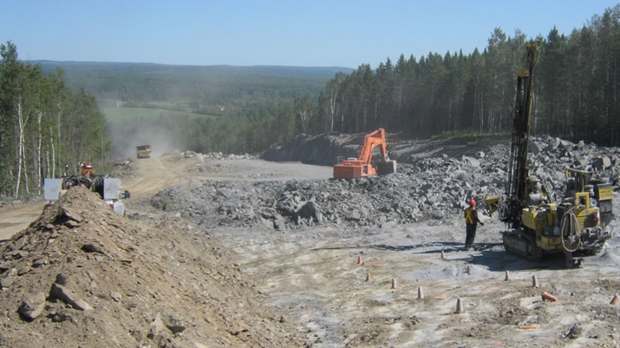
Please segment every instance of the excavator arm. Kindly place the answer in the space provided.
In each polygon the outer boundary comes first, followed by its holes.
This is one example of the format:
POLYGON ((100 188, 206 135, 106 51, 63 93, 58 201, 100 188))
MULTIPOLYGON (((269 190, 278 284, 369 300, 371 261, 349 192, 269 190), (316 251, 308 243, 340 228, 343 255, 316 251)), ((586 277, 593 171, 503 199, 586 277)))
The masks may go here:
POLYGON ((388 161, 389 159, 387 151, 385 131, 383 128, 381 128, 365 136, 365 141, 359 156, 358 156, 357 160, 371 165, 372 157, 372 152, 375 147, 379 146, 381 155, 382 155, 384 161, 388 161))

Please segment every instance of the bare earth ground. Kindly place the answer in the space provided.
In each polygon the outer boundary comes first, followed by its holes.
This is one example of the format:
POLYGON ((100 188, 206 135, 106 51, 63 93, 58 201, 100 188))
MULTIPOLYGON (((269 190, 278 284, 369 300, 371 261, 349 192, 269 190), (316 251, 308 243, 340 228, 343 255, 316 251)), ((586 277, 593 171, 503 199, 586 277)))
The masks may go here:
POLYGON ((11 236, 24 229, 41 214, 43 208, 47 202, 39 199, 28 203, 16 202, 15 204, 4 207, 0 210, 1 217, 0 222, 0 240, 10 239, 11 236))
MULTIPOLYGON (((249 230, 222 228, 206 231, 195 231, 195 226, 178 218, 157 218, 162 213, 149 208, 147 199, 163 188, 172 185, 188 185, 192 179, 227 180, 325 180, 331 177, 331 168, 254 160, 209 161, 205 170, 195 158, 164 157, 135 162, 134 176, 123 178, 124 187, 133 194, 127 202, 128 216, 140 229, 158 228, 166 234, 149 233, 154 238, 142 242, 141 249, 161 247, 163 251, 154 252, 162 263, 143 267, 162 268, 162 279, 149 281, 154 296, 164 300, 176 296, 184 297, 187 289, 205 287, 209 280, 218 279, 218 292, 208 299, 216 298, 220 312, 230 316, 228 331, 235 338, 209 341, 202 335, 191 332, 203 328, 197 324, 186 331, 188 340, 169 341, 180 347, 224 346, 395 347, 433 346, 448 347, 551 347, 620 347, 620 306, 609 304, 614 295, 620 292, 620 236, 616 233, 602 252, 586 259, 582 268, 564 269, 562 256, 533 264, 506 253, 501 245, 502 223, 484 217, 486 224, 478 230, 475 250, 462 251, 465 234, 460 216, 384 228, 351 229, 327 225, 280 231, 255 228, 249 230), (240 273, 230 278, 224 266, 218 273, 205 262, 215 259, 240 273), (238 315, 264 317, 264 321, 234 321, 238 315), (541 301, 544 290, 558 298, 556 302, 541 301), (455 313, 458 297, 462 302, 463 313, 455 313), (290 330, 290 341, 283 340, 281 330, 290 330), (251 337, 258 330, 266 336, 240 338, 244 332, 251 337), (539 289, 532 286, 532 276, 538 277, 539 289), (256 291, 243 291, 240 285, 247 284, 256 291), (188 274, 174 287, 180 274, 188 274), (179 260, 177 249, 186 252, 179 260), (231 283, 229 296, 223 295, 231 283), (417 298, 421 289, 424 299, 417 298), (252 326, 243 330, 243 324, 252 326)), ((14 223, 4 224, 5 218, 17 222, 25 209, 2 210, 1 234, 5 236, 9 227, 24 226, 14 223)), ((190 308, 212 303, 195 294, 182 303, 187 316, 195 315, 190 308)), ((101 346, 59 338, 45 345, 52 347, 78 342, 85 346, 101 346)), ((226 331, 226 321, 211 319, 212 325, 226 331)), ((146 305, 144 317, 151 321, 154 315, 146 305)), ((615 212, 620 211, 620 197, 615 194, 615 212)), ((11 332, 4 323, 3 335, 8 338, 11 332)), ((120 339, 109 346, 125 346, 120 339)), ((206 321, 214 313, 205 311, 206 321)))

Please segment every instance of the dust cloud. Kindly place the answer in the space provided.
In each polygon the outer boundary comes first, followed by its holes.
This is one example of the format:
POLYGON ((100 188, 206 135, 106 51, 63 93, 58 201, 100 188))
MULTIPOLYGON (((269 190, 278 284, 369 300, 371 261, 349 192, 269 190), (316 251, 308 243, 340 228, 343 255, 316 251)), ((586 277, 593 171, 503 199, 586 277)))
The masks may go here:
POLYGON ((111 127, 113 130, 110 135, 111 141, 111 155, 113 159, 136 158, 136 147, 140 145, 151 145, 151 157, 158 157, 165 153, 181 148, 181 141, 173 136, 169 130, 163 128, 150 125, 144 125, 143 127, 131 129, 125 129, 121 126, 111 127))

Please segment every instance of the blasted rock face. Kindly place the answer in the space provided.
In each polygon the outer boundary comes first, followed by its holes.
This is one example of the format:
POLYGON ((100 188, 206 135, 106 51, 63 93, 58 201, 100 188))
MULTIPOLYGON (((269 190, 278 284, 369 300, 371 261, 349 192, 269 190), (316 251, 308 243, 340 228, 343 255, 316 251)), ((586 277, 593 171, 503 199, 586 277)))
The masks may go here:
MULTIPOLYGON (((510 150, 509 144, 477 147, 433 143, 426 145, 398 144, 390 156, 403 164, 395 174, 346 180, 336 179, 316 181, 262 182, 258 183, 206 181, 195 183, 190 191, 171 188, 158 193, 153 199, 153 206, 194 218, 205 226, 265 226, 282 230, 300 225, 331 224, 345 224, 352 227, 381 226, 387 221, 403 224, 432 219, 439 223, 446 218, 459 216, 470 198, 475 198, 483 204, 479 208, 484 209, 483 197, 487 195, 501 195, 505 191, 510 150)), ((592 144, 576 144, 549 136, 531 139, 529 159, 532 175, 545 182, 560 195, 565 189, 564 168, 569 167, 590 167, 610 178, 615 190, 619 190, 618 175, 612 169, 620 164, 620 150, 616 148, 600 148, 592 144)), ((334 165, 313 160, 318 154, 344 154, 355 137, 326 135, 316 137, 298 136, 290 146, 280 144, 273 147, 262 157, 277 160, 298 160, 305 163, 334 165)))

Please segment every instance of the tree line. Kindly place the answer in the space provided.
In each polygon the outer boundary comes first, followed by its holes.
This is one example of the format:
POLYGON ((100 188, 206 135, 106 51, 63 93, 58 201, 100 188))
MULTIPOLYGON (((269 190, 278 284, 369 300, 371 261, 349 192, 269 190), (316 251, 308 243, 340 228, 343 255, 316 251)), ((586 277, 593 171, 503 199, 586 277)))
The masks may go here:
POLYGON ((539 42, 538 62, 534 70, 534 93, 535 97, 531 128, 533 134, 547 134, 571 140, 582 140, 608 146, 620 146, 620 5, 605 10, 603 15, 594 16, 588 24, 566 36, 553 27, 546 38, 527 39, 518 29, 513 37, 509 37, 499 27, 494 30, 484 51, 477 50, 467 55, 449 52, 444 55, 432 53, 418 59, 401 55, 395 63, 388 59, 374 70, 367 64, 360 65, 352 74, 338 74, 328 82, 324 90, 311 106, 299 98, 295 108, 302 130, 312 133, 331 132, 353 133, 370 131, 382 127, 393 132, 401 132, 414 137, 471 132, 478 134, 492 134, 511 132, 517 70, 525 65, 527 44, 539 42))
POLYGON ((104 115, 100 110, 94 97, 81 90, 76 92, 67 87, 64 72, 60 69, 48 74, 43 73, 40 65, 33 65, 19 60, 16 46, 10 41, 0 46, 0 159, 0 196, 15 197, 41 193, 44 177, 59 177, 65 173, 65 165, 69 166, 69 175, 77 170, 78 163, 84 160, 102 168, 110 148, 104 115))

